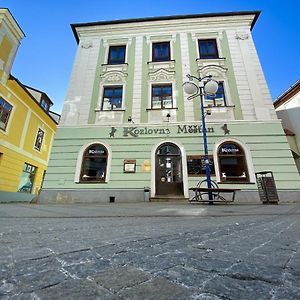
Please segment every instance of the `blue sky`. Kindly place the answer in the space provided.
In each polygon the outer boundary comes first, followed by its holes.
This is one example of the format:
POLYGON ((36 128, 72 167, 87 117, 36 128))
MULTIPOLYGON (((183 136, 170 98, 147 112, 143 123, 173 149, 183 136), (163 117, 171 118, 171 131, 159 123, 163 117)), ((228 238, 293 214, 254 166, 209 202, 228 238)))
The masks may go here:
POLYGON ((0 0, 0 7, 9 8, 11 12, 24 32, 26 36, 22 41, 13 66, 12 74, 25 84, 46 92, 54 103, 52 110, 60 113, 67 90, 77 45, 69 24, 109 20, 146 17, 217 12, 255 10, 261 10, 261 14, 252 32, 258 53, 273 100, 300 78, 300 65, 299 61, 300 49, 300 23, 299 18, 300 4, 298 0, 281 1, 277 0, 205 0, 153 0, 149 1, 123 0, 106 1, 102 0, 91 0, 87 1, 77 0, 68 1, 64 0, 0 0))

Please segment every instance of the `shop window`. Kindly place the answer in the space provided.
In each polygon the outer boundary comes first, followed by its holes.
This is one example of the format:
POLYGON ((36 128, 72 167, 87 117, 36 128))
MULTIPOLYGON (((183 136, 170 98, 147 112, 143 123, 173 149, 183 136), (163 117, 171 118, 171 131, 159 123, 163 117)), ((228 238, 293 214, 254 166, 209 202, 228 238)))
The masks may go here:
POLYGON ((43 130, 39 128, 37 134, 34 147, 36 150, 40 151, 41 149, 42 144, 44 136, 44 132, 43 130))
POLYGON ((111 86, 109 87, 104 87, 103 95, 102 108, 103 111, 112 110, 117 110, 122 108, 122 101, 123 87, 121 86, 111 86))
POLYGON ((125 63, 126 47, 125 45, 120 45, 122 46, 110 46, 109 49, 108 64, 121 64, 125 63))
POLYGON ((5 131, 7 126, 12 109, 12 105, 10 104, 2 98, 0 96, 0 129, 4 130, 5 131))
POLYGON ((233 142, 225 142, 219 146, 218 151, 218 156, 220 175, 221 182, 249 182, 249 176, 245 154, 245 153, 241 146, 233 142))
POLYGON ((170 42, 158 42, 152 44, 152 60, 153 62, 166 61, 170 61, 171 57, 170 56, 170 42))
POLYGON ((226 106, 227 106, 224 90, 224 86, 223 82, 219 82, 219 84, 218 89, 216 94, 212 96, 210 95, 205 95, 205 106, 215 107, 226 106))
POLYGON ((202 59, 214 59, 219 58, 216 40, 214 39, 207 39, 205 40, 198 40, 199 52, 201 60, 202 59))
POLYGON ((33 192, 32 191, 33 186, 37 168, 35 166, 25 163, 24 166, 21 177, 20 176, 20 181, 18 189, 18 192, 29 193, 33 192))
MULTIPOLYGON (((190 155, 192 156, 187 156, 187 165, 188 175, 191 176, 205 176, 206 174, 205 156, 203 155, 190 155)), ((214 165, 213 156, 210 155, 209 158, 210 171, 213 176, 215 173, 215 169, 214 165)))
POLYGON ((87 148, 84 152, 82 160, 82 164, 80 178, 80 182, 105 182, 107 170, 107 164, 108 154, 107 150, 103 145, 99 144, 93 144, 87 148))
POLYGON ((172 92, 172 85, 153 85, 152 87, 151 106, 152 109, 158 109, 171 108, 173 107, 172 92))

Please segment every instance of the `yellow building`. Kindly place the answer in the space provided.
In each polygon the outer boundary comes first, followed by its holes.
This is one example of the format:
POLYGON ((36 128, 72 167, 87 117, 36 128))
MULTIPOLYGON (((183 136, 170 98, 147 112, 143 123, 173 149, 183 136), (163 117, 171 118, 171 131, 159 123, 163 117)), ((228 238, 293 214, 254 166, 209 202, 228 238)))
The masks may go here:
POLYGON ((15 201, 32 201, 39 192, 43 183, 43 179, 47 166, 58 119, 59 116, 49 110, 53 103, 46 94, 40 91, 24 85, 17 79, 10 74, 11 68, 21 39, 25 36, 21 29, 13 17, 8 9, 0 9, 0 202, 15 201))

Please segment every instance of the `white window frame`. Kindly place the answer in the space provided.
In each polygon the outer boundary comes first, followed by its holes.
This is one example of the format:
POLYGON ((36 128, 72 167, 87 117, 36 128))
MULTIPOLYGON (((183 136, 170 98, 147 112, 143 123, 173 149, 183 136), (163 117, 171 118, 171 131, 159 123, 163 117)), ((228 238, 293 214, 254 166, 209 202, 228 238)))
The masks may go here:
POLYGON ((80 182, 80 177, 82 164, 83 156, 84 153, 87 148, 94 144, 98 144, 102 145, 106 148, 108 152, 107 163, 106 172, 106 176, 105 181, 101 182, 98 183, 101 184, 109 182, 110 178, 111 169, 112 153, 110 145, 109 145, 103 141, 96 140, 82 146, 78 153, 75 172, 74 178, 74 182, 78 184, 90 184, 89 182, 85 183, 86 182, 80 182))
MULTIPOLYGON (((175 82, 165 81, 161 81, 157 82, 150 82, 149 86, 148 95, 148 109, 152 109, 152 86, 158 85, 172 85, 172 108, 161 108, 161 110, 165 110, 177 108, 176 94, 175 91, 175 82)), ((154 108, 153 110, 155 110, 154 108)))

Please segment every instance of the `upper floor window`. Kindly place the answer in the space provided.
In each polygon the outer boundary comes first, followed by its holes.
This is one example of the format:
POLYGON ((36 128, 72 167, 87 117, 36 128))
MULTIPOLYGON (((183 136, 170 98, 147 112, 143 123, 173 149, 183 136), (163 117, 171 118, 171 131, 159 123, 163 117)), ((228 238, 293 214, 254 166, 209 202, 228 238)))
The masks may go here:
POLYGON ((218 157, 220 174, 220 178, 222 182, 249 182, 249 175, 247 167, 247 163, 245 153, 241 146, 236 143, 232 142, 225 142, 219 146, 218 151, 218 157))
POLYGON ((171 57, 170 52, 170 42, 158 42, 152 44, 152 60, 153 62, 164 61, 170 61, 171 57))
POLYGON ((125 63, 126 47, 125 45, 122 45, 118 46, 110 46, 109 49, 108 64, 121 64, 125 63))
POLYGON ((223 82, 219 82, 219 86, 217 92, 214 96, 209 95, 205 95, 205 106, 211 106, 215 107, 222 106, 227 106, 224 90, 224 87, 223 82))
POLYGON ((9 119, 12 109, 12 105, 10 104, 2 98, 0 98, 0 129, 5 130, 7 130, 6 129, 9 119))
POLYGON ((80 182, 105 182, 107 170, 107 165, 108 151, 103 145, 99 144, 93 144, 84 151, 80 176, 80 182))
POLYGON ((38 131, 36 138, 34 147, 35 149, 40 151, 41 149, 42 144, 44 136, 44 132, 43 130, 39 128, 38 131))
POLYGON ((114 110, 121 109, 122 107, 122 101, 123 87, 121 86, 110 86, 108 87, 104 87, 103 96, 102 106, 102 110, 114 110))
POLYGON ((151 106, 152 109, 156 109, 171 108, 173 107, 172 92, 172 85, 170 84, 168 85, 153 85, 152 87, 151 106))
POLYGON ((47 113, 49 111, 50 105, 45 99, 42 99, 40 103, 40 105, 47 113))
POLYGON ((216 40, 214 39, 207 39, 205 40, 198 40, 199 50, 200 58, 203 59, 210 59, 219 58, 216 40))

